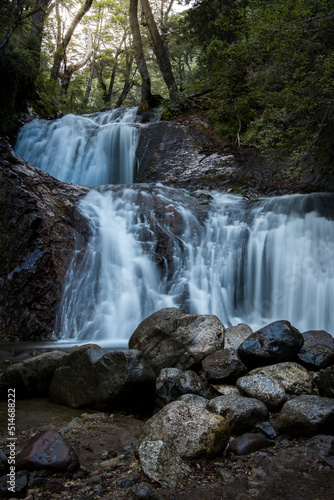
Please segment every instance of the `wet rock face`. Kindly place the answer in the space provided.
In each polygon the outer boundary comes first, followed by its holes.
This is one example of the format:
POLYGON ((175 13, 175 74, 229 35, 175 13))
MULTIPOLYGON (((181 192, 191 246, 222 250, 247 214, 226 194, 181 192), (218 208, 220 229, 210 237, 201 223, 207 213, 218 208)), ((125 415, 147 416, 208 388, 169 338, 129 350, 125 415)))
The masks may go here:
POLYGON ((0 143, 0 300, 2 306, 0 321, 0 341, 33 340, 42 340, 48 338, 52 332, 55 315, 55 305, 60 296, 65 274, 74 250, 81 247, 88 232, 86 222, 76 208, 76 202, 88 190, 83 187, 61 183, 38 169, 32 167, 15 155, 6 141, 1 138, 0 143))

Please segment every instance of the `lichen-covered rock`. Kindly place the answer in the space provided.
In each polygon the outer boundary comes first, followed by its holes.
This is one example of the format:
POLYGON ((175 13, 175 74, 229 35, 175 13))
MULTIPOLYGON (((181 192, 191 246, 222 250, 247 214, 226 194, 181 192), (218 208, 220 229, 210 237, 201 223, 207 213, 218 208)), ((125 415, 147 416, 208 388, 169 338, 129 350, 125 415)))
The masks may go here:
POLYGON ((218 318, 213 315, 195 315, 187 314, 177 308, 166 308, 156 312, 141 322, 129 340, 129 348, 138 350, 142 352, 158 375, 162 368, 176 367, 182 370, 186 370, 200 363, 206 356, 223 347, 224 337, 224 327, 218 318))
POLYGON ((235 349, 230 348, 216 351, 212 354, 202 360, 202 367, 207 376, 209 382, 216 383, 230 383, 235 382, 235 380, 243 374, 247 372, 247 369, 240 359, 235 349))
POLYGON ((301 395, 285 403, 278 417, 277 426, 279 432, 294 435, 300 435, 311 436, 317 434, 321 434, 332 433, 334 428, 334 400, 330 398, 322 397, 311 395, 301 395))
POLYGON ((237 380, 236 385, 243 395, 257 399, 265 403, 269 410, 274 411, 279 410, 288 398, 283 385, 278 379, 265 374, 259 373, 242 377, 237 380))
POLYGON ((138 455, 140 464, 145 475, 150 479, 164 486, 173 487, 188 474, 190 473, 190 468, 179 456, 161 440, 155 441, 146 441, 142 442, 138 449, 138 455))
POLYGON ((242 343, 254 332, 251 327, 243 323, 241 323, 236 326, 231 326, 233 327, 226 328, 225 333, 224 347, 227 349, 231 348, 237 350, 242 343))
POLYGON ((182 394, 196 394, 205 398, 211 398, 211 394, 208 388, 201 378, 194 372, 190 370, 182 371, 176 368, 163 368, 161 371, 156 381, 156 396, 163 404, 167 404, 178 399, 182 394))
POLYGON ((50 387, 50 396, 53 401, 76 408, 84 406, 105 409, 130 409, 149 414, 154 399, 155 385, 156 378, 152 368, 142 354, 134 350, 106 352, 98 346, 89 345, 77 349, 67 356, 55 372, 50 387))
POLYGON ((248 376, 259 375, 265 375, 277 379, 283 386, 288 395, 312 394, 314 382, 311 374, 307 370, 299 364, 294 362, 286 362, 255 369, 249 372, 248 376))
POLYGON ((203 397, 196 394, 184 394, 178 398, 178 400, 187 403, 200 406, 201 407, 205 409, 209 400, 208 398, 203 397))
POLYGON ((174 450, 177 454, 183 458, 210 457, 214 456, 225 449, 230 436, 230 429, 226 420, 222 417, 197 406, 179 401, 174 401, 163 408, 144 424, 141 435, 137 443, 136 448, 138 450, 142 442, 161 440, 174 450))
POLYGON ((304 341, 302 334, 287 321, 275 321, 250 335, 238 348, 238 353, 244 364, 248 367, 255 367, 288 361, 300 350, 303 345, 304 341))
POLYGON ((19 454, 16 458, 16 468, 22 470, 26 470, 47 469, 56 472, 72 472, 78 469, 80 465, 77 455, 73 449, 62 437, 57 431, 51 429, 40 433, 33 437, 23 450, 19 454))
POLYGON ((44 353, 38 356, 29 358, 20 363, 15 364, 11 366, 4 372, 0 376, 0 393, 3 397, 7 397, 8 388, 15 388, 15 394, 17 398, 21 398, 47 396, 49 392, 49 388, 54 372, 59 365, 61 361, 67 354, 61 351, 54 351, 44 353))
POLYGON ((219 396, 211 400, 207 405, 207 409, 222 416, 226 419, 230 426, 232 433, 238 434, 252 429, 252 427, 257 423, 266 420, 268 417, 268 410, 265 404, 258 400, 241 396, 236 394, 232 394, 224 396, 219 396))

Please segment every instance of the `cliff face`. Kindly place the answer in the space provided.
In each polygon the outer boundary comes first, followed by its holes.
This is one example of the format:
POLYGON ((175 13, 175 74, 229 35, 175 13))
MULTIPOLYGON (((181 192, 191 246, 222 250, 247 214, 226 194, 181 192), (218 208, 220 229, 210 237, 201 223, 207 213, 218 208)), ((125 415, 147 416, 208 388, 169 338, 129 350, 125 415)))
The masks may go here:
POLYGON ((74 250, 84 244, 88 231, 86 223, 76 208, 76 201, 86 192, 87 188, 61 183, 43 172, 30 166, 15 155, 6 141, 0 139, 0 340, 40 340, 48 338, 52 332, 56 305, 60 295, 65 273, 74 250))

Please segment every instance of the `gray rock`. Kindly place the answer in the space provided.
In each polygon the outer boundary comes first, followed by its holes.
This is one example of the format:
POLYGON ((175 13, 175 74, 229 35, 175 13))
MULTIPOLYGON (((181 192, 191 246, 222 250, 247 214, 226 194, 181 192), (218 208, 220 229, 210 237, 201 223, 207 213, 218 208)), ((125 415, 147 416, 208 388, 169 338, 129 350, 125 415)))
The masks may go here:
POLYGON ((329 456, 334 455, 334 436, 324 435, 316 435, 310 439, 306 442, 305 447, 307 451, 312 453, 317 457, 325 457, 329 456))
POLYGON ((202 360, 202 367, 207 376, 209 381, 215 383, 221 382, 232 383, 240 376, 247 372, 247 369, 240 359, 236 350, 231 348, 225 349, 216 351, 212 354, 202 360))
POLYGON ((265 404, 258 400, 234 394, 223 396, 219 396, 208 402, 207 409, 222 416, 226 419, 230 426, 232 433, 238 434, 252 429, 253 426, 257 423, 267 419, 268 415, 268 410, 265 404))
POLYGON ((149 364, 140 352, 132 350, 107 352, 97 346, 87 346, 77 349, 67 356, 59 368, 55 371, 50 388, 50 396, 53 401, 76 408, 84 406, 100 409, 130 409, 144 414, 149 412, 153 403, 155 388, 155 375, 149 364))
POLYGON ((267 437, 271 439, 272 439, 276 438, 278 434, 277 433, 270 423, 263 421, 265 422, 261 422, 255 425, 254 429, 257 431, 258 431, 267 437))
POLYGON ((230 348, 237 350, 242 343, 254 332, 248 325, 242 323, 235 326, 230 327, 225 330, 225 336, 224 345, 225 349, 230 348))
POLYGON ((212 384, 213 389, 220 394, 223 395, 235 394, 240 395, 240 392, 236 386, 232 385, 220 385, 212 384))
POLYGON ((235 454, 236 455, 247 455, 265 448, 271 447, 275 445, 274 441, 270 440, 266 438, 261 434, 246 433, 239 437, 233 440, 229 447, 227 451, 235 454))
POLYGON ((304 338, 304 346, 324 345, 334 350, 334 340, 333 336, 329 333, 325 331, 321 330, 312 330, 302 333, 302 334, 304 338))
POLYGON ((16 466, 18 470, 26 470, 47 469, 56 472, 72 472, 78 469, 80 464, 77 455, 73 449, 62 437, 59 433, 54 430, 48 430, 40 433, 30 440, 24 449, 20 452, 16 458, 16 466))
POLYGON ((255 367, 288 361, 300 350, 303 345, 304 341, 302 334, 287 321, 275 321, 250 335, 240 346, 238 350, 239 355, 244 364, 248 367, 255 367))
POLYGON ((209 399, 206 398, 195 394, 184 394, 178 398, 178 401, 180 401, 191 404, 201 406, 199 407, 206 408, 209 399))
POLYGON ((303 346, 297 355, 298 362, 310 370, 319 370, 328 367, 334 363, 334 350, 328 346, 323 344, 307 345, 305 342, 303 346))
POLYGON ((138 454, 141 467, 146 476, 153 481, 155 481, 164 486, 173 487, 188 474, 190 473, 190 469, 178 455, 161 440, 155 441, 146 441, 142 442, 138 449, 138 454))
POLYGON ((265 375, 274 378, 280 382, 288 395, 312 394, 314 384, 312 375, 303 367, 299 364, 294 362, 286 362, 255 369, 249 372, 248 376, 259 375, 265 375))
POLYGON ((153 486, 148 483, 144 482, 142 482, 133 486, 131 492, 132 490, 132 496, 131 494, 130 500, 162 500, 162 498, 160 494, 153 488, 153 486))
POLYGON ((226 420, 222 417, 212 413, 196 405, 188 404, 180 401, 176 401, 167 405, 144 424, 141 435, 137 443, 136 448, 138 450, 141 443, 145 441, 152 441, 161 440, 174 450, 177 454, 183 458, 212 457, 224 450, 228 442, 230 435, 230 429, 226 420))
POLYGON ((333 433, 334 423, 334 399, 309 395, 301 395, 285 403, 278 417, 277 426, 279 432, 294 435, 300 435, 311 436, 317 434, 333 433))
POLYGON ((211 398, 211 394, 208 388, 197 374, 190 370, 184 371, 184 372, 176 368, 166 368, 161 370, 156 382, 156 396, 163 404, 167 404, 178 399, 181 395, 188 394, 196 394, 205 398, 211 398))
POLYGON ((153 314, 141 322, 129 340, 129 348, 138 350, 143 353, 152 366, 157 376, 162 368, 175 367, 182 370, 186 370, 198 364, 207 356, 216 350, 223 348, 224 336, 224 327, 218 318, 213 315, 193 315, 187 314, 177 308, 165 308, 153 314))
POLYGON ((287 401, 288 397, 282 383, 278 379, 266 374, 256 373, 258 374, 248 375, 237 380, 236 385, 243 395, 260 400, 267 406, 270 411, 276 411, 281 409, 282 405, 287 401))
POLYGON ((329 397, 334 398, 334 366, 331 366, 326 369, 320 374, 316 377, 315 381, 320 395, 327 397, 329 397))
POLYGON ((25 397, 34 397, 47 396, 49 392, 49 388, 54 372, 61 362, 68 354, 61 351, 50 351, 27 359, 10 367, 0 375, 0 394, 7 398, 7 394, 8 388, 15 388, 15 394, 17 398, 25 397))

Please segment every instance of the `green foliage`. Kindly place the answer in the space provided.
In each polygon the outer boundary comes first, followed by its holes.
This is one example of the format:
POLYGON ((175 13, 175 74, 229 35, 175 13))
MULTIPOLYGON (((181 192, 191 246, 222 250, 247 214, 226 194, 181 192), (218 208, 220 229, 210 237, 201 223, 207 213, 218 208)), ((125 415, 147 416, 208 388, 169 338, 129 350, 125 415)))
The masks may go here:
POLYGON ((185 93, 178 92, 173 95, 173 97, 169 99, 164 101, 162 108, 161 115, 161 119, 168 120, 176 117, 186 110, 186 97, 185 93))

